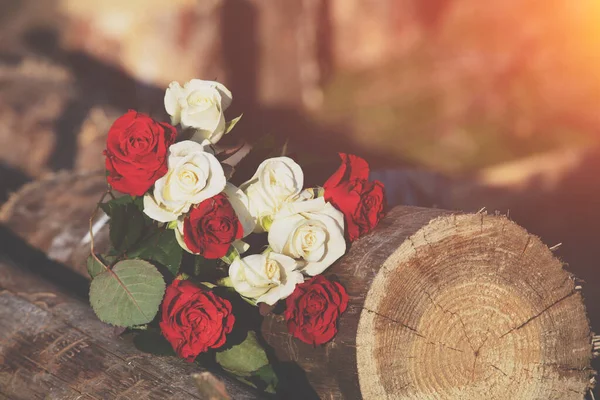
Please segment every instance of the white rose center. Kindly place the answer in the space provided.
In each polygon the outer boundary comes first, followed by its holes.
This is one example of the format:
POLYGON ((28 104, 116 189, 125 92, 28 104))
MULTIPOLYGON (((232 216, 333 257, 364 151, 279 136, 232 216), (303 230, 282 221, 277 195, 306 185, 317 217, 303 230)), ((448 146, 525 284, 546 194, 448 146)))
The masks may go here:
POLYGON ((299 227, 294 234, 292 244, 294 248, 292 250, 296 257, 300 257, 310 262, 319 260, 324 256, 326 249, 326 243, 328 238, 327 227, 320 221, 311 220, 299 227))
POLYGON ((192 186, 196 184, 198 180, 197 176, 193 173, 191 171, 185 170, 186 171, 182 171, 179 175, 179 179, 184 185, 188 186, 192 186))
POLYGON ((186 100, 189 106, 196 107, 201 110, 206 110, 216 105, 213 99, 205 96, 201 91, 192 91, 188 96, 186 100))
POLYGON ((208 178, 206 174, 202 169, 197 166, 192 164, 186 163, 177 172, 177 179, 178 185, 183 191, 187 192, 191 192, 196 191, 205 187, 208 178))
POLYGON ((274 162, 271 168, 266 168, 265 170, 266 176, 263 176, 263 189, 279 202, 287 200, 290 196, 294 194, 296 190, 296 185, 292 171, 284 163, 278 162, 274 162))
POLYGON ((267 261, 265 265, 265 274, 270 281, 279 283, 280 279, 280 266, 278 262, 272 259, 267 259, 267 261))

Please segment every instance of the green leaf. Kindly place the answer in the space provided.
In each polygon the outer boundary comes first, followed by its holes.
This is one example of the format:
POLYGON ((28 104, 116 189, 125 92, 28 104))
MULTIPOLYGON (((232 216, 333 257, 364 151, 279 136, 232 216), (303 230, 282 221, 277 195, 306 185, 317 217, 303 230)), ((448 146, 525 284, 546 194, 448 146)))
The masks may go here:
POLYGON ((198 255, 194 257, 194 275, 201 278, 206 279, 205 276, 211 276, 214 272, 217 267, 217 260, 211 259, 210 260, 198 255))
POLYGON ((110 270, 105 271, 99 274, 92 280, 90 288, 90 303, 96 314, 102 321, 113 325, 127 327, 148 323, 153 320, 157 312, 165 291, 165 283, 161 274, 152 264, 141 260, 125 260, 119 262, 110 270))
POLYGON ((112 244, 119 250, 125 251, 135 245, 142 235, 144 227, 144 220, 142 214, 133 206, 126 206, 117 209, 111 218, 110 221, 109 231, 112 244))
POLYGON ((233 286, 233 284, 231 279, 228 275, 228 277, 225 277, 218 280, 217 283, 218 286, 228 287, 232 288, 233 286))
POLYGON ((100 205, 103 211, 110 217, 109 228, 110 240, 116 250, 125 251, 135 245, 142 235, 146 223, 146 219, 140 208, 140 198, 135 199, 130 196, 123 196, 100 205))
POLYGON ((249 331, 245 340, 240 344, 216 354, 216 361, 220 364, 222 368, 240 377, 248 377, 252 376, 254 372, 258 371, 265 366, 270 364, 264 349, 257 340, 255 332, 249 331))
POLYGON ((230 247, 227 254, 223 257, 221 257, 221 260, 229 265, 231 265, 236 258, 240 257, 240 255, 236 248, 234 246, 230 246, 230 247))
POLYGON ((90 254, 87 259, 87 269, 88 273, 92 279, 96 277, 98 275, 106 270, 105 266, 99 263, 96 259, 92 254, 90 254))
POLYGON ((176 229, 178 225, 178 221, 177 220, 173 220, 175 221, 172 221, 167 224, 167 228, 170 229, 176 229))
MULTIPOLYGON (((102 254, 96 255, 104 265, 100 264, 90 253, 87 260, 87 270, 89 274, 92 279, 99 274, 107 270, 106 269, 105 266, 110 268, 117 260, 117 256, 114 254, 102 254)), ((110 252, 112 249, 108 251, 110 252)))
POLYGON ((253 373, 253 381, 259 380, 266 386, 263 390, 269 393, 275 394, 278 383, 278 378, 271 364, 262 367, 257 371, 253 373))
POLYGON ((186 280, 190 279, 189 275, 185 273, 180 273, 182 274, 178 274, 175 279, 180 280, 186 280))
POLYGON ((130 204, 134 204, 135 200, 132 196, 126 195, 113 199, 107 202, 100 204, 100 207, 107 215, 112 216, 112 211, 116 208, 130 204))
POLYGON ((225 130, 225 134, 228 134, 242 118, 243 114, 241 114, 241 115, 227 122, 226 121, 225 130))
POLYGON ((304 190, 309 193, 310 193, 311 198, 314 199, 315 199, 319 197, 323 197, 325 191, 323 187, 315 187, 313 188, 309 188, 304 190))
POLYGON ((258 223, 261 225, 264 230, 268 232, 273 222, 273 216, 268 215, 268 216, 259 217, 258 219, 258 223))
POLYGON ((128 258, 138 258, 158 263, 166 267, 175 277, 179 270, 183 254, 183 250, 176 239, 174 231, 167 229, 158 229, 139 243, 137 247, 127 252, 128 258))
MULTIPOLYGON (((144 196, 140 196, 138 197, 134 196, 132 197, 133 201, 133 204, 143 213, 144 207, 144 196)), ((150 222, 151 220, 145 215, 147 214, 142 214, 146 217, 147 217, 150 222)))
POLYGON ((257 306, 257 302, 256 299, 254 299, 240 295, 241 299, 245 301, 247 303, 253 306, 257 306))
POLYGON ((216 354, 216 361, 220 364, 222 368, 238 377, 238 379, 259 389, 271 393, 275 393, 275 389, 279 383, 275 372, 267 357, 266 353, 263 348, 257 340, 255 332, 249 331, 245 340, 240 344, 229 349, 216 354))

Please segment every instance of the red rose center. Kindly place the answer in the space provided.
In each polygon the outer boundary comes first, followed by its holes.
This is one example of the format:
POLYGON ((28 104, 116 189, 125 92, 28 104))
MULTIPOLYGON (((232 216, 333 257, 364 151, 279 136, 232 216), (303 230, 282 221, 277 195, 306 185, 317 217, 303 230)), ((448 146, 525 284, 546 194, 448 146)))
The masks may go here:
POLYGON ((142 153, 147 152, 150 146, 149 139, 148 137, 137 135, 133 135, 128 138, 127 145, 129 153, 142 153))
POLYGON ((184 240, 190 251, 196 254, 200 254, 207 258, 213 259, 222 257, 226 255, 231 243, 243 237, 243 229, 239 220, 233 208, 224 194, 220 194, 210 199, 204 201, 192 209, 189 216, 184 221, 184 240))
POLYGON ((231 220, 230 222, 228 219, 216 219, 214 220, 210 220, 208 226, 208 230, 215 232, 226 233, 230 232, 232 228, 231 220))
POLYGON ((198 313, 196 313, 196 314, 192 316, 191 323, 192 330, 198 333, 204 331, 207 323, 206 319, 202 314, 198 313))
POLYGON ((375 199, 372 197, 368 197, 365 202, 365 207, 369 209, 374 208, 375 206, 375 199))
POLYGON ((307 295, 307 305, 304 311, 305 314, 311 316, 320 314, 325 308, 327 303, 326 299, 322 295, 317 293, 312 292, 307 295))
POLYGON ((219 348, 225 343, 226 339, 225 335, 231 332, 235 321, 230 302, 217 296, 212 292, 199 288, 189 281, 176 280, 166 289, 162 307, 162 318, 160 322, 161 332, 170 343, 179 356, 190 362, 194 360, 198 354, 205 352, 210 349, 219 348))

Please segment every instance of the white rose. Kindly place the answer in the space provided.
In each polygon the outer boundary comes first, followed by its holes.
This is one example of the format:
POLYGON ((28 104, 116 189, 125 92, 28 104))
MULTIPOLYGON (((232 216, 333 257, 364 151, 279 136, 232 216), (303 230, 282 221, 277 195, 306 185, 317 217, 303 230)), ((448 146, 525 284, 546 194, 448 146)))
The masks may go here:
POLYGON ((166 91, 164 99, 165 109, 170 116, 173 125, 181 123, 183 128, 191 127, 197 129, 192 139, 200 142, 205 138, 215 145, 225 133, 226 127, 224 112, 230 105, 232 101, 232 94, 223 84, 213 81, 206 81, 198 79, 193 79, 181 86, 178 82, 172 82, 166 91))
POLYGON ((250 212, 250 208, 249 199, 243 191, 231 183, 227 183, 223 192, 231 204, 243 228, 245 237, 252 233, 256 224, 256 220, 250 212))
POLYGON ((297 259, 303 259, 305 263, 303 269, 306 274, 313 276, 321 273, 346 252, 346 242, 344 238, 344 215, 329 203, 326 203, 322 196, 317 199, 297 202, 285 205, 280 212, 276 215, 271 227, 268 237, 269 244, 275 252, 284 254, 297 259))
POLYGON ((180 215, 189 211, 190 207, 218 194, 225 188, 226 180, 222 166, 213 154, 205 151, 205 146, 193 141, 183 141, 170 146, 168 160, 168 173, 155 182, 153 193, 144 195, 144 212, 151 218, 160 222, 168 222, 177 220, 180 215))
MULTIPOLYGON (((249 211, 249 201, 244 192, 232 184, 226 183, 223 193, 227 198, 232 206, 243 228, 243 237, 247 236, 253 232, 255 225, 255 221, 249 211)), ((192 253, 187 246, 183 238, 184 234, 184 218, 180 217, 177 224, 175 231, 176 238, 181 247, 188 252, 192 253)), ((241 254, 247 251, 250 246, 241 240, 236 240, 232 244, 238 252, 241 254)))
POLYGON ((255 230, 257 233, 269 230, 269 225, 273 217, 279 210, 283 204, 294 201, 297 199, 303 188, 303 172, 300 166, 290 158, 286 157, 278 157, 265 160, 259 166, 252 179, 242 185, 241 188, 247 195, 250 201, 250 212, 255 218, 257 223, 255 230))
POLYGON ((293 292, 297 284, 304 282, 303 274, 297 270, 298 266, 298 261, 284 255, 271 252, 267 254, 261 254, 251 255, 243 258, 237 257, 229 268, 229 273, 234 289, 241 295, 249 298, 256 299, 257 303, 263 302, 273 306, 278 301, 287 297, 293 292))

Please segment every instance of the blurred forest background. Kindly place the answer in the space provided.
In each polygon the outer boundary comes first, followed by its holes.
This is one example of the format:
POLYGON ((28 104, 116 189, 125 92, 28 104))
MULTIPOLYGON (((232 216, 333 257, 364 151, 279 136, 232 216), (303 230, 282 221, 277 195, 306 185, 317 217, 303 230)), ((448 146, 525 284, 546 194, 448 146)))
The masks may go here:
POLYGON ((387 186, 391 202, 472 211, 485 208, 507 214, 550 246, 563 243, 555 252, 582 281, 593 329, 600 332, 600 276, 598 272, 600 211, 600 3, 596 0, 205 0, 0 0, 0 204, 24 183, 60 169, 102 169, 105 134, 115 118, 131 107, 166 120, 162 102, 164 89, 170 81, 197 78, 223 81, 235 94, 229 116, 245 115, 228 140, 232 143, 242 140, 281 144, 287 140, 298 154, 317 165, 311 176, 318 182, 336 167, 336 151, 354 152, 368 159, 387 186))

